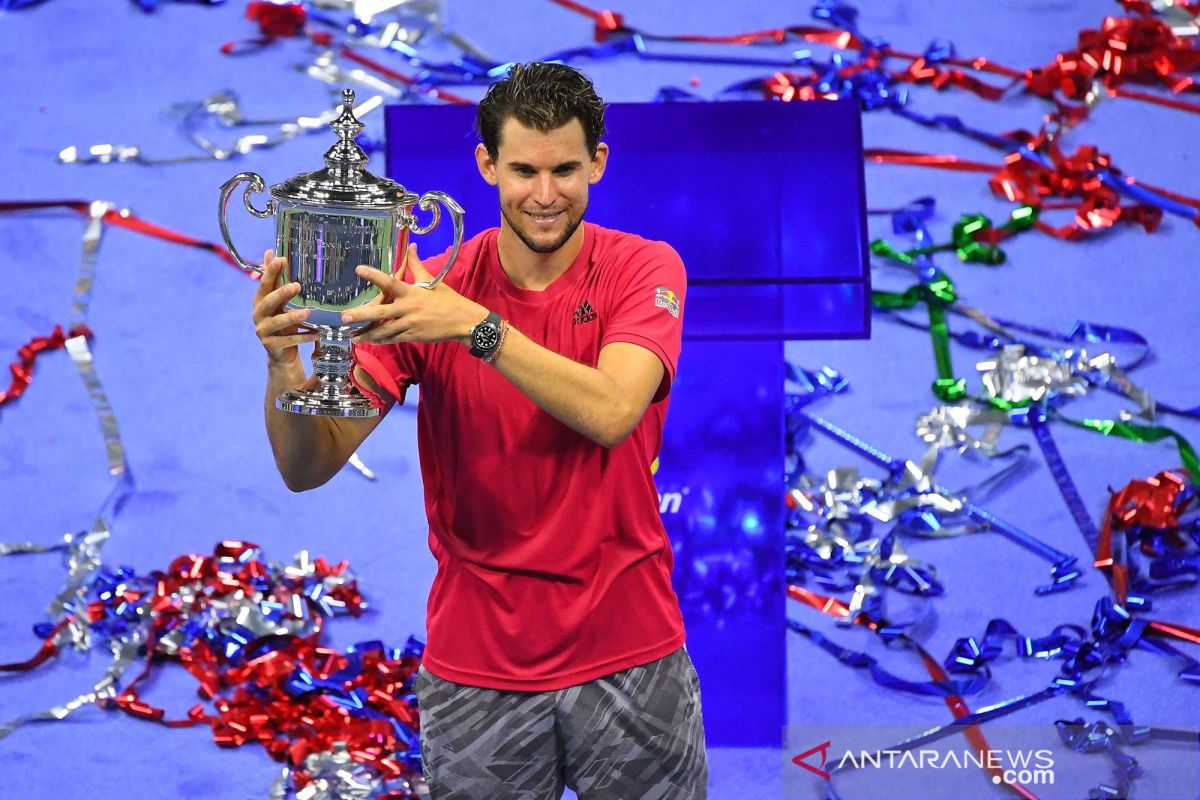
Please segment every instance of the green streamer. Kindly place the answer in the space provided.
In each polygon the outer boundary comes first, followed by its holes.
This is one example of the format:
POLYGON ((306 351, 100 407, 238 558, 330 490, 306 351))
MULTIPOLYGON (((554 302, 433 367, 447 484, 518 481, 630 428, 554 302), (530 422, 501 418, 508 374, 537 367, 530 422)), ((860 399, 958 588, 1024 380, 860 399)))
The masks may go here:
POLYGON ((1179 433, 1169 428, 1162 426, 1141 425, 1122 421, 1093 419, 1075 420, 1064 417, 1062 418, 1073 425, 1097 432, 1107 436, 1113 436, 1141 443, 1153 443, 1168 438, 1175 440, 1183 465, 1193 484, 1200 484, 1200 462, 1192 445, 1179 433))
MULTIPOLYGON (((883 239, 874 240, 870 244, 871 253, 911 266, 918 257, 953 250, 961 262, 968 263, 980 263, 993 266, 1005 263, 1006 255, 998 245, 979 242, 978 235, 983 231, 993 229, 993 222, 982 214, 963 214, 952 227, 951 242, 901 251, 883 239)), ((1037 222, 1038 210, 1031 206, 1023 205, 1011 212, 1009 221, 999 229, 1004 235, 998 238, 1005 239, 1030 229, 1037 222)))
MULTIPOLYGON (((983 214, 964 214, 952 229, 952 246, 960 260, 965 263, 981 263, 993 266, 1003 263, 1006 259, 1006 254, 998 245, 981 243, 978 239, 978 234, 993 227, 992 222, 983 214)), ((1031 206, 1023 205, 1013 211, 1008 222, 998 230, 1002 233, 1001 240, 1032 228, 1038 217, 1038 211, 1031 206)))
POLYGON ((942 402, 954 402, 964 397, 966 393, 965 380, 954 376, 949 349, 949 336, 945 313, 946 306, 953 304, 957 298, 953 284, 945 275, 939 273, 935 279, 927 283, 918 283, 901 293, 872 291, 872 303, 875 308, 885 310, 910 309, 923 302, 927 307, 929 318, 929 328, 938 377, 932 385, 932 391, 942 402))
POLYGON ((885 240, 881 239, 877 239, 870 243, 870 250, 872 254, 889 258, 891 259, 910 266, 914 263, 914 259, 910 256, 898 250, 885 240))
MULTIPOLYGON (((943 402, 956 402, 966 397, 966 381, 954 375, 949 348, 949 334, 945 309, 955 303, 957 298, 953 284, 944 273, 937 271, 932 281, 915 285, 901 293, 873 291, 871 297, 874 308, 882 310, 910 309, 923 302, 927 307, 932 348, 935 360, 937 377, 931 387, 935 396, 943 402)), ((961 261, 996 265, 1005 261, 1005 255, 999 247, 978 242, 975 237, 982 231, 993 228, 991 221, 982 214, 964 214, 953 228, 951 243, 901 251, 883 238, 870 242, 870 253, 909 266, 915 265, 917 258, 941 251, 954 250, 961 261)), ((1030 229, 1037 220, 1037 209, 1023 204, 1013 211, 1008 222, 1000 229, 1006 237, 1030 229)))

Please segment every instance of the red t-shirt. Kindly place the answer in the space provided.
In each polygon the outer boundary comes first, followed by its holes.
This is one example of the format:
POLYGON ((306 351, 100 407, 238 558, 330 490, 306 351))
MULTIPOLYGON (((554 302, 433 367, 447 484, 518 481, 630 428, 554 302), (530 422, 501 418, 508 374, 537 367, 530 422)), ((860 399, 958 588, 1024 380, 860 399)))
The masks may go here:
MULTIPOLYGON (((445 283, 498 314, 532 340, 571 359, 595 367, 602 346, 617 341, 634 343, 656 354, 666 367, 663 382, 640 422, 625 441, 611 449, 598 445, 541 410, 493 367, 470 355, 460 342, 356 346, 357 362, 384 388, 402 401, 407 384, 419 384, 418 442, 432 552, 438 565, 427 608, 428 641, 423 663, 435 675, 454 682, 495 689, 549 692, 659 659, 681 647, 685 638, 680 610, 670 580, 674 557, 660 517, 651 466, 658 453, 680 346, 685 271, 679 256, 666 244, 584 223, 584 243, 574 263, 543 292, 516 288, 499 265, 496 229, 485 231, 465 244, 445 283)), ((445 261, 445 253, 426 265, 435 275, 445 261)))

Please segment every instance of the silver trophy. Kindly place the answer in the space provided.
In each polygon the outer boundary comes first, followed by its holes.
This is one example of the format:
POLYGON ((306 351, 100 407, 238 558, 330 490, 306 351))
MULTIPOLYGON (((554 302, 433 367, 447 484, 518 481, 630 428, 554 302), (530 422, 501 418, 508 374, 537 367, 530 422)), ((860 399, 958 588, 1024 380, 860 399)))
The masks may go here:
POLYGON ((264 179, 255 172, 240 173, 222 185, 218 213, 223 239, 240 267, 262 275, 262 268, 243 259, 231 240, 226 218, 227 206, 238 183, 249 182, 243 196, 245 207, 257 218, 276 217, 276 255, 287 259, 282 282, 299 282, 301 289, 285 308, 312 310, 303 327, 320 333, 313 356, 314 374, 301 388, 287 391, 275 400, 278 408, 295 413, 337 417, 374 417, 381 409, 352 383, 351 334, 368 323, 342 324, 341 313, 372 301, 381 291, 354 271, 362 263, 391 275, 402 266, 411 233, 426 234, 438 225, 443 205, 454 220, 454 242, 450 257, 436 278, 417 285, 431 287, 441 281, 457 259, 463 236, 463 209, 450 197, 441 191, 429 191, 419 197, 391 179, 377 177, 365 170, 367 155, 354 140, 364 127, 353 113, 354 91, 344 89, 342 114, 330 124, 340 140, 325 154, 326 168, 273 185, 264 211, 252 206, 250 194, 264 191, 264 179), (429 224, 420 227, 413 213, 414 205, 433 214, 429 224))

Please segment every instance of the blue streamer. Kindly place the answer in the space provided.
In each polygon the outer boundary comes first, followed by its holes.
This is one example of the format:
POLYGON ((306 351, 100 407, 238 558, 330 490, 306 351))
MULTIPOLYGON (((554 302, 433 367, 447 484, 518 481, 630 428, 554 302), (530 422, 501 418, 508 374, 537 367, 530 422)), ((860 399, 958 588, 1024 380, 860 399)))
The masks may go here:
POLYGON ((1023 420, 1028 423, 1042 452, 1051 474, 1090 552, 1096 553, 1099 542, 1099 532, 1055 443, 1047 421, 1045 406, 1039 405, 1012 413, 1014 421, 1023 420))
POLYGON ((888 688, 924 696, 948 698, 978 693, 990 679, 990 674, 985 672, 968 680, 949 679, 942 681, 912 681, 897 676, 881 667, 876 659, 865 653, 848 649, 837 644, 824 635, 794 620, 788 619, 789 629, 807 637, 842 663, 854 668, 867 670, 878 685, 888 688))

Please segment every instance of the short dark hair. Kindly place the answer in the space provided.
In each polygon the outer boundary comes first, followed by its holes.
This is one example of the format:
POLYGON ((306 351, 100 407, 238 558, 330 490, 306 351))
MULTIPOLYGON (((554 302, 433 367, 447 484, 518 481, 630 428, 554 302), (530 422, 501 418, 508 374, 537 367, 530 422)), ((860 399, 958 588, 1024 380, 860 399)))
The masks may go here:
POLYGON ((600 139, 604 132, 604 102, 596 93, 592 82, 578 70, 562 64, 542 62, 533 62, 526 64, 513 64, 505 78, 491 85, 477 109, 476 128, 490 156, 497 159, 502 125, 510 115, 527 127, 544 132, 559 128, 574 118, 579 120, 584 130, 590 156, 595 155, 600 139))

